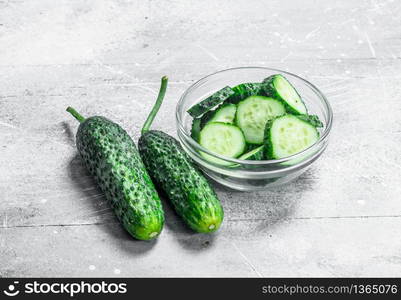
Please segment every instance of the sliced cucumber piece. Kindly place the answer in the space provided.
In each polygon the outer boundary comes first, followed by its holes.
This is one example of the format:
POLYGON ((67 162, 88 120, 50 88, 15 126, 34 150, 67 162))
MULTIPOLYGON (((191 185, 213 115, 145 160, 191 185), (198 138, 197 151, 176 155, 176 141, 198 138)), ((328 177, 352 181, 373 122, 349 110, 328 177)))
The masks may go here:
POLYGON ((285 113, 285 108, 282 102, 272 98, 261 96, 250 96, 238 104, 236 116, 236 124, 240 127, 244 134, 246 142, 253 144, 262 144, 264 133, 266 123, 270 120, 285 113))
POLYGON ((211 110, 225 101, 232 95, 234 94, 234 91, 228 86, 227 86, 222 89, 216 92, 207 98, 193 106, 187 111, 192 117, 198 117, 211 110))
POLYGON ((269 121, 266 126, 265 137, 265 154, 268 159, 278 159, 287 157, 302 151, 314 144, 319 138, 319 132, 312 124, 294 115, 286 114, 269 121))
POLYGON ((246 153, 245 153, 239 157, 238 158, 238 159, 245 160, 262 160, 264 156, 264 146, 262 145, 246 153))
POLYGON ((220 122, 224 123, 233 124, 234 122, 237 106, 234 104, 226 104, 217 109, 214 115, 209 122, 220 122))
POLYGON ((191 135, 191 136, 195 141, 199 142, 199 138, 201 127, 201 119, 199 118, 194 118, 192 122, 191 135))
MULTIPOLYGON (((204 128, 200 131, 200 137, 199 141, 200 145, 214 153, 233 158, 240 156, 244 151, 246 145, 244 136, 242 132, 239 128, 234 125, 224 123, 216 122, 206 124, 204 128)), ((201 151, 201 155, 206 159, 214 163, 226 165, 232 164, 216 158, 206 153, 202 152, 201 151)))
POLYGON ((237 104, 239 102, 251 96, 257 95, 261 95, 262 85, 261 83, 242 83, 232 88, 232 89, 235 93, 227 100, 228 102, 237 104))
POLYGON ((295 114, 306 114, 307 110, 305 105, 300 96, 295 89, 291 84, 284 76, 280 74, 276 74, 269 77, 265 79, 262 83, 262 87, 263 93, 267 96, 275 98, 280 100, 284 102, 286 106, 287 112, 295 114))
POLYGON ((225 104, 219 108, 214 112, 213 113, 208 120, 206 120, 205 124, 212 122, 220 122, 229 124, 233 124, 234 122, 237 106, 234 104, 225 104))

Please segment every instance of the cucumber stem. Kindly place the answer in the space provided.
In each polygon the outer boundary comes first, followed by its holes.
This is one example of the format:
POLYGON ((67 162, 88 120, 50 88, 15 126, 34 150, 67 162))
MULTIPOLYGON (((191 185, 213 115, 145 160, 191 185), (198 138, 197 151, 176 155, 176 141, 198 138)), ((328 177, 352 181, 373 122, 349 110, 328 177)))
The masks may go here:
POLYGON ((73 108, 71 107, 67 107, 66 111, 68 112, 76 119, 81 123, 85 121, 85 118, 80 114, 73 108))
POLYGON ((141 133, 143 134, 148 131, 155 117, 159 110, 164 98, 166 92, 168 80, 167 76, 163 76, 161 80, 161 84, 156 102, 153 107, 144 124, 142 128, 141 133))

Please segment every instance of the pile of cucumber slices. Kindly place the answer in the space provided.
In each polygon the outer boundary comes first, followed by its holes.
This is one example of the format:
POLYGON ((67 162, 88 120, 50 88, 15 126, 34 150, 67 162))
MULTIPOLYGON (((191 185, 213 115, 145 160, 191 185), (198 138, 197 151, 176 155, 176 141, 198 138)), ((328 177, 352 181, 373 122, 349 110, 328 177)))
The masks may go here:
MULTIPOLYGON (((190 108, 188 112, 193 118, 191 136, 202 146, 212 152, 231 158, 237 158, 243 160, 260 160, 281 159, 297 153, 313 145, 319 138, 318 128, 324 126, 316 115, 309 115, 305 104, 298 93, 288 80, 282 74, 275 74, 265 79, 260 83, 242 83, 232 88, 227 86, 190 108)), ((201 151, 200 153, 203 157, 211 162, 219 164, 231 164, 201 151)))

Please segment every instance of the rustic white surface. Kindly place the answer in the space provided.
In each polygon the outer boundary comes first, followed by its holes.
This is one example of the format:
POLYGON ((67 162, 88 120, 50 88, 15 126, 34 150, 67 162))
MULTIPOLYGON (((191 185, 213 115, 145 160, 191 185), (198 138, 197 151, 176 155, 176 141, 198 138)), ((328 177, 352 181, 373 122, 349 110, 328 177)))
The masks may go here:
POLYGON ((401 276, 401 17, 401 3, 397 1, 340 0, 336 1, 212 1, 95 1, 11 0, 0 2, 0 276, 343 276, 401 276), (229 66, 275 66, 303 76, 315 83, 327 96, 334 109, 335 119, 329 149, 304 176, 286 186, 265 192, 242 193, 215 186, 226 211, 226 219, 221 231, 213 235, 201 235, 190 232, 167 206, 165 231, 156 242, 133 241, 120 227, 101 194, 82 166, 74 144, 77 124, 65 111, 66 105, 72 105, 87 115, 104 115, 120 123, 137 141, 140 127, 155 97, 161 75, 169 75, 170 83, 165 104, 155 123, 155 127, 175 135, 174 108, 180 95, 195 79, 229 66))

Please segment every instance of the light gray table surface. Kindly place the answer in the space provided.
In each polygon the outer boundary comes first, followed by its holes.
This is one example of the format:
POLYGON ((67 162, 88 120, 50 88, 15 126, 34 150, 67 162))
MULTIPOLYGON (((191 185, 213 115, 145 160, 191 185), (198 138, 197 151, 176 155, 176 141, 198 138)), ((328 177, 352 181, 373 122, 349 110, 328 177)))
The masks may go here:
POLYGON ((227 1, 166 1, 8 0, 0 2, 0 276, 97 276, 102 277, 125 276, 230 276, 401 276, 401 3, 397 1, 340 0, 336 1, 227 1), (214 185, 225 209, 225 221, 220 231, 212 235, 193 234, 166 205, 166 223, 163 233, 155 242, 134 241, 120 226, 101 193, 83 167, 75 146, 75 134, 78 124, 64 110, 70 104, 86 115, 103 115, 121 124, 137 142, 140 128, 155 98, 161 75, 169 75, 170 83, 163 108, 153 126, 175 136, 174 106, 186 88, 197 79, 215 71, 235 66, 271 66, 295 73, 313 82, 326 94, 333 108, 335 120, 328 149, 320 159, 301 177, 285 186, 261 192, 242 193, 214 185))

